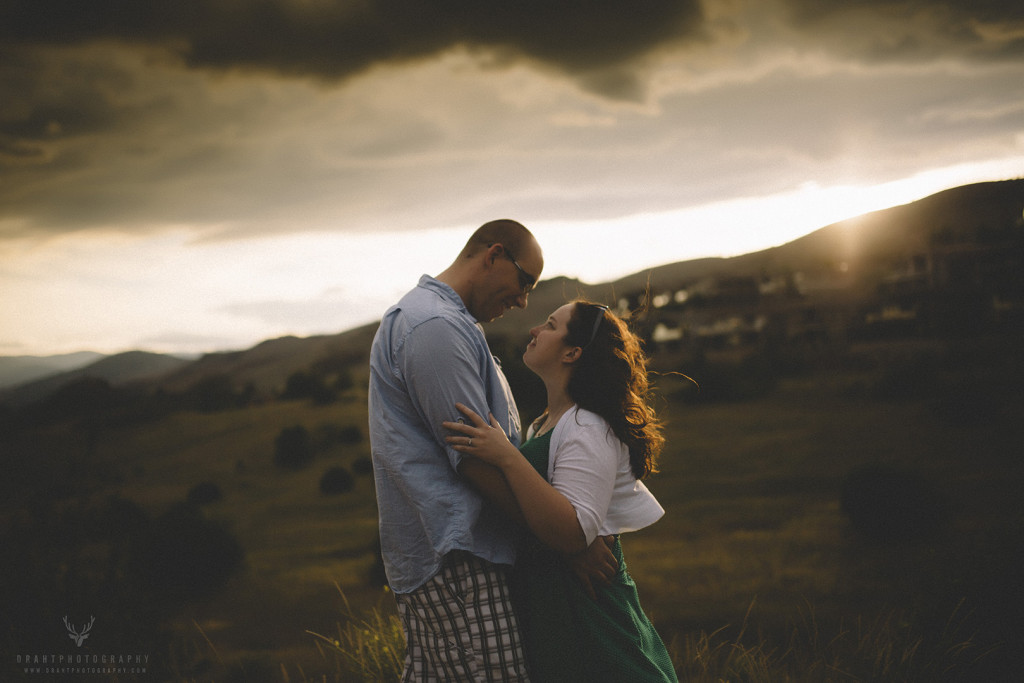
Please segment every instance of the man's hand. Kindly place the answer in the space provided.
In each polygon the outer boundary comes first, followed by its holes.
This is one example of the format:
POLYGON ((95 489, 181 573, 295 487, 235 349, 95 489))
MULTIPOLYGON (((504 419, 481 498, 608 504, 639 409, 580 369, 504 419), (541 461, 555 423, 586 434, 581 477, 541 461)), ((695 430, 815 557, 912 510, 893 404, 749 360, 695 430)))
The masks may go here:
POLYGON ((608 586, 618 571, 618 562, 612 551, 615 543, 615 536, 599 536, 594 541, 585 551, 571 555, 564 556, 570 568, 582 584, 585 591, 591 598, 596 600, 595 585, 608 586))

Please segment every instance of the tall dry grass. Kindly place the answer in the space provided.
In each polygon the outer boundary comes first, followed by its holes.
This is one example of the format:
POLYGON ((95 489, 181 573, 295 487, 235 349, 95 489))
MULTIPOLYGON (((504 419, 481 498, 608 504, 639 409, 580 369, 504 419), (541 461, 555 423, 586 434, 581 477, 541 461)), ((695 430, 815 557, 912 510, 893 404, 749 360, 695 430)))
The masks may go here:
POLYGON ((314 637, 318 652, 333 668, 337 681, 398 681, 401 676, 405 653, 404 637, 400 621, 393 609, 388 610, 384 603, 385 598, 389 600, 388 589, 384 589, 385 595, 376 607, 355 613, 340 585, 335 583, 345 605, 345 623, 337 625, 337 634, 333 637, 310 631, 306 632, 314 637))
MULTIPOLYGON (((674 637, 669 647, 679 680, 691 683, 847 683, 855 681, 877 683, 943 683, 970 680, 977 664, 990 654, 964 633, 961 611, 954 612, 937 635, 926 636, 915 629, 911 617, 895 609, 872 620, 857 618, 832 630, 819 624, 810 605, 804 610, 802 619, 793 626, 785 643, 778 643, 754 627, 755 613, 753 602, 739 628, 722 627, 712 632, 701 631, 674 637)), ((324 674, 315 681, 340 683, 354 681, 376 683, 400 680, 405 648, 399 619, 386 602, 355 615, 346 602, 347 622, 339 626, 336 638, 310 632, 315 638, 320 655, 333 667, 333 677, 324 674)))

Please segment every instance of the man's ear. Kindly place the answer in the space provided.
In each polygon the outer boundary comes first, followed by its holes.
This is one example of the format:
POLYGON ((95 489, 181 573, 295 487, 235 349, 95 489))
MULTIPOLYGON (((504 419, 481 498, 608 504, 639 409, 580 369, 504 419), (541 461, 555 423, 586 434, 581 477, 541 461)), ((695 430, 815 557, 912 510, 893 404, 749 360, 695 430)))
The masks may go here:
POLYGON ((489 266, 493 266, 497 259, 504 254, 504 246, 500 243, 494 243, 488 247, 485 257, 485 263, 489 266))

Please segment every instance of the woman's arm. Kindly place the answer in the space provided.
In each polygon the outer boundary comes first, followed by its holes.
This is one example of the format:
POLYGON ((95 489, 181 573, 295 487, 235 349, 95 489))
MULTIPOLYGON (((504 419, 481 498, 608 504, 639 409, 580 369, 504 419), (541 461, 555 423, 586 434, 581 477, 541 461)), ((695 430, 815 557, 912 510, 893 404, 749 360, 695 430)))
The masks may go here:
POLYGON ((501 470, 479 459, 471 457, 465 457, 460 462, 457 469, 460 475, 469 481, 474 487, 487 501, 501 509, 505 516, 517 526, 527 526, 526 520, 517 500, 501 470))
POLYGON ((504 475, 517 501, 528 526, 541 542, 557 551, 570 554, 584 551, 588 548, 587 538, 578 520, 575 507, 567 498, 544 480, 508 439, 492 415, 490 426, 476 413, 462 404, 457 404, 457 408, 472 421, 472 425, 445 421, 442 426, 458 435, 446 437, 446 441, 456 450, 498 467, 504 475))

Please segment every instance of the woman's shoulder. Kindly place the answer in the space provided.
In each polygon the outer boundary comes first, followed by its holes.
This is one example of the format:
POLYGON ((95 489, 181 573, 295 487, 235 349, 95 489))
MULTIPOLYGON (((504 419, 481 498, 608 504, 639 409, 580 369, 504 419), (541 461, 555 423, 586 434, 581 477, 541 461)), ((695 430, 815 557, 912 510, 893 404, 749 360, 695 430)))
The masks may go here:
POLYGON ((604 418, 594 412, 575 406, 561 417, 554 431, 553 442, 557 443, 572 438, 582 438, 606 440, 612 439, 617 441, 609 424, 604 418))
POLYGON ((580 407, 576 405, 564 413, 555 427, 566 429, 607 425, 606 420, 596 413, 580 407))

